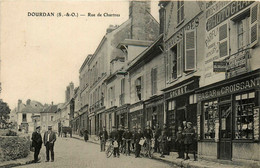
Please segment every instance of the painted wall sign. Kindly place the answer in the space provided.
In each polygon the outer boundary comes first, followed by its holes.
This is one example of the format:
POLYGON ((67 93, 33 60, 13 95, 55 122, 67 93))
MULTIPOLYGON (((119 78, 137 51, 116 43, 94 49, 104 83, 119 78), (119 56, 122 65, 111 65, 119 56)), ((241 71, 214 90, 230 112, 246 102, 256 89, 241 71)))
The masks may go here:
POLYGON ((217 61, 213 62, 213 72, 226 72, 227 65, 226 61, 217 61))
POLYGON ((165 94, 165 99, 173 98, 179 96, 180 96, 194 90, 196 86, 194 82, 193 81, 185 85, 183 85, 173 90, 166 93, 165 94))
POLYGON ((167 49, 171 48, 175 45, 181 40, 183 39, 183 31, 192 30, 196 28, 196 26, 197 28, 199 24, 199 20, 197 17, 195 18, 187 24, 181 29, 170 38, 169 39, 166 43, 166 45, 167 49))
POLYGON ((207 2, 206 5, 206 10, 207 8, 206 13, 206 18, 208 18, 217 12, 222 8, 228 4, 229 3, 231 2, 227 1, 218 1, 220 2, 213 1, 209 1, 211 2, 207 2))
POLYGON ((260 79, 259 77, 257 78, 249 79, 245 80, 235 83, 231 84, 221 87, 207 91, 203 92, 198 94, 198 100, 200 101, 208 99, 214 98, 225 95, 234 93, 240 91, 241 91, 252 88, 259 87, 260 87, 260 79))
POLYGON ((216 27, 216 26, 220 24, 232 16, 244 9, 253 3, 255 1, 234 1, 232 2, 222 9, 220 11, 209 18, 206 24, 206 30, 209 31, 216 27))

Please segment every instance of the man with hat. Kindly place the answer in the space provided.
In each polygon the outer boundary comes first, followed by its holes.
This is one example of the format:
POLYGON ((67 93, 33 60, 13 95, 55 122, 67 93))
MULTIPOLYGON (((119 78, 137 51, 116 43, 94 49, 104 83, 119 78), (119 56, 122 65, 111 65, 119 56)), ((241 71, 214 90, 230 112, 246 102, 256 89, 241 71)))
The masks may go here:
POLYGON ((49 152, 51 152, 51 160, 53 163, 54 159, 54 143, 56 140, 56 136, 55 132, 52 131, 52 126, 48 126, 48 131, 45 132, 44 137, 44 144, 46 147, 46 162, 49 162, 49 152))
POLYGON ((119 152, 119 141, 118 143, 119 136, 118 132, 115 126, 112 127, 112 132, 111 132, 109 137, 111 138, 112 142, 112 143, 114 146, 114 156, 115 158, 117 154, 118 159, 120 155, 119 152))
POLYGON ((123 142, 122 137, 124 132, 124 128, 121 124, 118 131, 119 137, 118 141, 119 143, 119 149, 121 145, 122 146, 123 146, 123 142))
POLYGON ((34 162, 37 163, 39 161, 38 156, 40 152, 40 150, 42 146, 42 138, 40 132, 40 126, 37 126, 35 132, 32 133, 32 139, 31 137, 32 141, 32 147, 34 147, 34 162))
POLYGON ((104 126, 102 131, 100 131, 99 136, 100 141, 100 145, 101 149, 100 152, 105 151, 106 142, 108 138, 108 134, 106 130, 105 126, 104 126))
POLYGON ((192 128, 192 124, 191 122, 187 122, 187 126, 184 130, 183 132, 184 138, 185 151, 186 155, 185 160, 187 160, 191 158, 188 156, 191 145, 193 142, 195 134, 195 130, 192 128))
POLYGON ((126 149, 126 155, 127 153, 130 157, 130 148, 132 136, 132 134, 126 126, 125 131, 122 136, 122 137, 124 141, 124 145, 126 149))

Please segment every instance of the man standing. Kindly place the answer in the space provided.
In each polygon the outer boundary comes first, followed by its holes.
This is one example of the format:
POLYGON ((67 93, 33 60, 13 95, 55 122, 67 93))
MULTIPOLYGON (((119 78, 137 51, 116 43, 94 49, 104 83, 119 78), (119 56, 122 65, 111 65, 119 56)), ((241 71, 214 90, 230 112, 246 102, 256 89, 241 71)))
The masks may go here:
POLYGON ((99 134, 100 144, 101 149, 100 152, 105 151, 106 142, 108 138, 108 134, 104 126, 103 129, 99 134))
MULTIPOLYGON (((195 130, 192 128, 192 124, 191 122, 187 122, 187 126, 184 130, 183 132, 184 138, 184 142, 186 155, 185 160, 187 160, 191 158, 188 156, 191 145, 192 145, 195 134, 195 130)), ((196 157, 193 158, 196 159, 196 157)))
POLYGON ((46 162, 49 162, 49 150, 51 153, 51 162, 55 161, 54 160, 54 143, 56 140, 56 136, 55 132, 52 131, 52 126, 48 126, 48 131, 45 132, 44 137, 44 144, 46 147, 46 162))
POLYGON ((134 138, 135 144, 135 158, 140 157, 141 146, 139 142, 140 142, 140 141, 143 137, 143 135, 141 131, 141 128, 139 128, 137 133, 136 133, 134 138))
POLYGON ((153 138, 153 134, 152 130, 151 130, 149 125, 147 125, 145 130, 143 134, 143 135, 146 140, 146 150, 149 151, 150 151, 151 145, 151 139, 153 138))
POLYGON ((124 132, 124 128, 121 124, 118 131, 119 137, 118 141, 119 143, 119 149, 121 145, 122 146, 123 146, 123 142, 122 137, 124 132))
POLYGON ((118 132, 115 126, 113 126, 112 129, 112 131, 109 137, 112 139, 112 143, 114 146, 114 156, 115 158, 117 154, 118 159, 120 155, 119 152, 119 141, 118 143, 119 136, 118 132))
POLYGON ((155 131, 155 148, 154 146, 155 152, 161 153, 160 152, 160 151, 158 139, 161 135, 161 130, 159 124, 156 124, 155 131))
POLYGON ((37 128, 36 126, 36 131, 32 133, 32 146, 35 148, 34 153, 34 162, 37 163, 39 161, 38 156, 40 152, 40 150, 42 146, 42 138, 40 132, 40 126, 38 126, 37 128))
POLYGON ((132 136, 132 134, 126 126, 125 131, 122 136, 125 143, 124 145, 126 150, 126 155, 127 153, 130 157, 130 148, 132 136))

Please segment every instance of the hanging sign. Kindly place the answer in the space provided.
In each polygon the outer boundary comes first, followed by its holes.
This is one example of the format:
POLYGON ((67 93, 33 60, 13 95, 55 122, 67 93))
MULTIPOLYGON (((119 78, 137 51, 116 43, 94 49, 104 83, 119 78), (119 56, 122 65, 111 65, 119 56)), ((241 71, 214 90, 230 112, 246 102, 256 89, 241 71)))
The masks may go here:
POLYGON ((213 64, 213 72, 226 72, 227 63, 224 61, 214 61, 213 64))
POLYGON ((259 107, 255 107, 254 110, 254 138, 255 140, 259 140, 259 110, 260 112, 259 107))

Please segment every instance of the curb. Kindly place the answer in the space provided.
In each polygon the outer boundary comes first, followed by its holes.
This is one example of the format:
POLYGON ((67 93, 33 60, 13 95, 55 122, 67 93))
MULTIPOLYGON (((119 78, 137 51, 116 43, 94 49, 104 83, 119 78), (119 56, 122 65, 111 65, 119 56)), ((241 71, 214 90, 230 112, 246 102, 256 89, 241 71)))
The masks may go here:
POLYGON ((18 161, 19 163, 10 163, 2 164, 1 163, 0 168, 9 168, 19 166, 28 165, 26 164, 31 164, 32 158, 31 157, 33 156, 31 152, 26 158, 17 159, 15 160, 11 160, 15 162, 16 161, 18 161), (19 162, 19 160, 23 160, 25 161, 21 161, 19 162))

